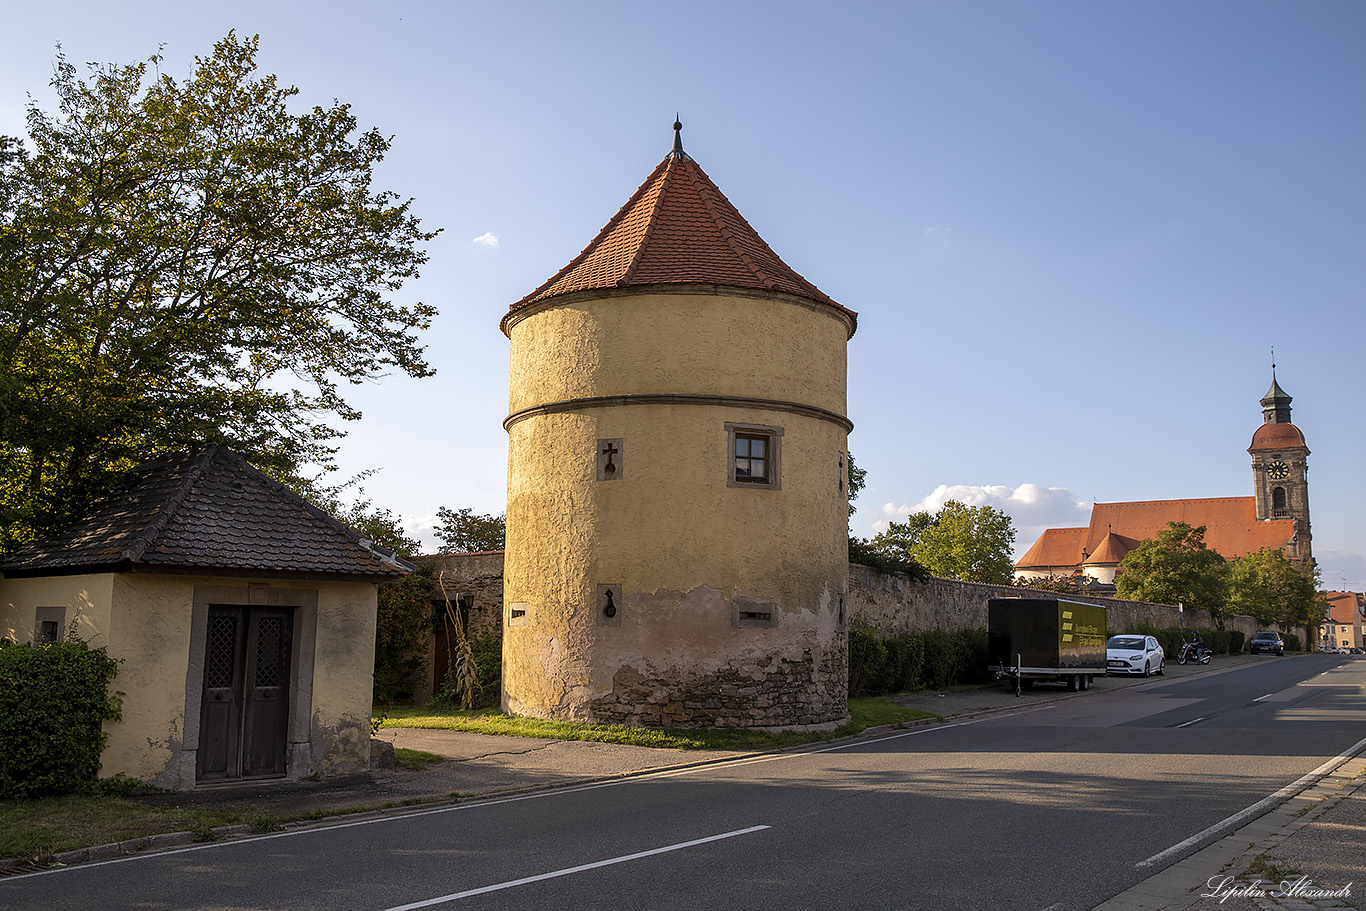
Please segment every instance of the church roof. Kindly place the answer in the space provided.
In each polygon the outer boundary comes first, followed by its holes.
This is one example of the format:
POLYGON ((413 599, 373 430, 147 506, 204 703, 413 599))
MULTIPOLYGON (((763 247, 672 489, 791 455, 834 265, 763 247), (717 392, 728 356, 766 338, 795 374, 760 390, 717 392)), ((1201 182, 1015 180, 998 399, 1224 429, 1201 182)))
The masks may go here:
POLYGON ((1275 449, 1300 448, 1307 448, 1303 433, 1292 423, 1264 423, 1254 434, 1248 452, 1275 449))
POLYGON ((1129 537, 1116 534, 1110 530, 1093 551, 1082 561, 1083 565, 1098 564, 1118 564, 1128 553, 1139 545, 1142 541, 1129 537))
POLYGON ((1084 528, 1047 528, 1026 553, 1015 565, 1022 568, 1076 567, 1081 561, 1088 529, 1084 528))
POLYGON ((782 261, 764 241, 681 146, 679 123, 675 123, 675 146, 625 204, 578 256, 533 292, 511 306, 500 327, 507 334, 511 317, 519 310, 562 294, 588 290, 696 283, 787 293, 835 309, 849 318, 851 336, 858 315, 838 304, 782 261))
POLYGON ((1094 504, 1089 527, 1080 529, 1048 529, 1015 565, 1021 569, 1074 566, 1085 563, 1116 562, 1100 558, 1102 548, 1120 558, 1143 540, 1154 538, 1172 522, 1183 522, 1194 527, 1206 526, 1205 544, 1229 560, 1265 548, 1283 548, 1294 539, 1296 531, 1294 519, 1281 519, 1259 522, 1256 518, 1256 502, 1254 496, 1174 500, 1101 503, 1094 504))
POLYGON ((416 567, 379 548, 225 448, 212 443, 194 451, 161 455, 131 470, 118 488, 92 505, 86 515, 62 533, 32 542, 6 556, 0 568, 6 577, 20 577, 127 571, 275 576, 374 581, 399 579, 416 567))

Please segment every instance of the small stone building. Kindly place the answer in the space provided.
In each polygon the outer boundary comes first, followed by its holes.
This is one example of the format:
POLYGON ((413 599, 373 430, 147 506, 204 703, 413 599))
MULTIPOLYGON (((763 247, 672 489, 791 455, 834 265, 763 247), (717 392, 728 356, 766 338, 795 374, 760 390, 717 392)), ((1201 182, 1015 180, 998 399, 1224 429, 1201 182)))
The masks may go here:
POLYGON ((639 725, 803 727, 837 724, 847 716, 847 473, 846 346, 857 317, 781 261, 684 149, 676 122, 674 148, 580 255, 509 310, 500 325, 511 341, 508 496, 504 618, 503 707, 512 714, 639 725))
POLYGON ((29 544, 0 563, 0 636, 37 644, 75 635, 122 661, 113 687, 123 693, 122 720, 104 723, 108 737, 100 774, 124 774, 162 787, 178 789, 231 780, 340 775, 368 769, 377 583, 399 579, 414 567, 373 545, 224 448, 212 444, 196 451, 158 457, 131 471, 125 483, 62 534, 29 544))

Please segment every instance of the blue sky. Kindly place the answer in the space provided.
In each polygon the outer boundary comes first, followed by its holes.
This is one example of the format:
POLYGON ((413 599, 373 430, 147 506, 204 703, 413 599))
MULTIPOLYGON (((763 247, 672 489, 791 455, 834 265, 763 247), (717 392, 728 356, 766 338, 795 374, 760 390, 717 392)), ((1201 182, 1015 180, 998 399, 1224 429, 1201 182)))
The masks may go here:
POLYGON ((1015 517, 1022 552, 1044 526, 1083 524, 1091 502, 1252 494, 1249 445, 1271 377, 1271 349, 1309 447, 1314 543, 1326 587, 1366 590, 1366 437, 1361 360, 1366 326, 1366 5, 1354 2, 1222 2, 587 3, 89 3, 55 1, 11 10, 0 68, 0 133, 21 134, 27 97, 46 107, 56 43, 75 61, 135 62, 164 46, 162 70, 179 78, 230 29, 261 36, 260 68, 301 89, 300 104, 351 103, 360 122, 396 137, 376 184, 413 198, 426 227, 443 227, 423 276, 400 293, 441 309, 427 343, 438 376, 417 382, 398 376, 351 390, 364 415, 341 445, 343 472, 382 469, 364 483, 366 497, 405 516, 420 533, 442 505, 500 513, 505 497, 508 344, 496 326, 507 307, 570 261, 670 149, 675 110, 682 115, 685 147, 782 258, 861 318, 849 348, 850 447, 870 477, 853 524, 856 534, 951 496, 1004 508, 1015 517))

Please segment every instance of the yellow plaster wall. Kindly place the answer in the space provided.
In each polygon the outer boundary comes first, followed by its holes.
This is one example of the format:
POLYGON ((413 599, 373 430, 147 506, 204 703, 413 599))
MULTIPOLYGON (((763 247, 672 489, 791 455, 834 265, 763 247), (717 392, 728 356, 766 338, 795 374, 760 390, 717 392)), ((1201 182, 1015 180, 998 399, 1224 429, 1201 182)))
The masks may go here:
POLYGON ((847 324, 833 310, 795 302, 794 298, 691 293, 659 293, 572 300, 532 314, 512 326, 510 414, 540 404, 588 396, 657 393, 680 393, 743 396, 800 402, 845 414, 847 324))
POLYGON ((313 740, 313 770, 327 776, 362 772, 369 768, 377 587, 369 583, 326 583, 313 586, 318 590, 317 628, 314 658, 312 732, 313 740))
POLYGON ((62 632, 63 639, 69 634, 72 622, 76 622, 76 635, 96 648, 108 644, 109 619, 113 597, 114 576, 110 573, 26 579, 0 579, 0 638, 9 638, 22 643, 32 643, 35 632, 36 612, 37 607, 66 607, 66 618, 62 632))
POLYGON ((114 606, 109 638, 109 655, 121 660, 114 687, 124 693, 122 720, 104 723, 109 739, 101 758, 103 775, 123 774, 147 780, 161 777, 177 765, 185 731, 186 685, 190 645, 193 577, 140 574, 121 574, 114 576, 114 606))
MULTIPOLYGON (((847 570, 847 501, 838 484, 847 435, 838 424, 788 411, 713 405, 653 404, 605 407, 529 417, 510 425, 503 682, 506 708, 520 713, 556 717, 590 717, 592 701, 611 691, 622 667, 645 677, 696 677, 753 670, 767 656, 822 661, 844 645, 839 611, 847 570), (782 428, 780 490, 730 486, 726 422, 782 428), (782 615, 775 628, 737 629, 732 624, 733 600, 770 605, 782 615), (598 439, 622 438, 621 479, 597 482, 594 455, 598 439), (618 623, 602 625, 596 586, 620 584, 623 602, 618 623), (506 625, 512 608, 527 610, 526 625, 506 625)), ((511 411, 575 397, 649 392, 710 394, 778 399, 845 413, 845 327, 835 316, 786 301, 670 294, 579 300, 533 314, 513 326, 511 411)))

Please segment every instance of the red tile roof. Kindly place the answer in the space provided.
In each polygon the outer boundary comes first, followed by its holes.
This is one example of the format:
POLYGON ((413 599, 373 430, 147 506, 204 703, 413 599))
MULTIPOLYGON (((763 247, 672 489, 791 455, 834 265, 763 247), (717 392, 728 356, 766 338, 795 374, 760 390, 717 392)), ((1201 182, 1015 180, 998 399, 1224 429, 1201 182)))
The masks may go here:
POLYGON ((1015 565, 1020 568, 1037 568, 1074 567, 1080 564, 1088 528, 1056 528, 1045 530, 1036 542, 1015 565))
POLYGON ((1363 618, 1363 597, 1360 593, 1350 592, 1324 591, 1319 593, 1328 601, 1329 607, 1328 615, 1333 623, 1355 623, 1363 618))
POLYGON ((1303 434, 1293 423, 1265 423, 1255 432, 1248 452, 1271 449, 1307 448, 1303 434))
POLYGON ((1293 518, 1257 522, 1255 497, 1235 497, 1178 500, 1099 503, 1094 505, 1089 526, 1083 529, 1048 529, 1015 565, 1022 569, 1071 566, 1087 563, 1114 562, 1101 560, 1102 546, 1109 556, 1122 550, 1121 557, 1143 540, 1154 538, 1173 521, 1206 527, 1205 544, 1229 560, 1265 548, 1283 548, 1295 538, 1295 524, 1293 518))
POLYGON ((212 444, 195 451, 158 456, 130 471, 122 484, 108 496, 94 503, 83 518, 60 534, 27 544, 6 556, 0 566, 5 576, 20 577, 122 571, 212 573, 375 581, 397 580, 416 567, 371 543, 222 446, 212 444))
POLYGON ((523 308, 562 294, 587 290, 687 283, 699 283, 788 293, 838 310, 851 321, 851 336, 858 316, 837 303, 788 266, 774 253, 693 159, 676 146, 580 255, 538 288, 512 306, 500 325, 506 335, 512 315, 523 308))

